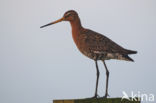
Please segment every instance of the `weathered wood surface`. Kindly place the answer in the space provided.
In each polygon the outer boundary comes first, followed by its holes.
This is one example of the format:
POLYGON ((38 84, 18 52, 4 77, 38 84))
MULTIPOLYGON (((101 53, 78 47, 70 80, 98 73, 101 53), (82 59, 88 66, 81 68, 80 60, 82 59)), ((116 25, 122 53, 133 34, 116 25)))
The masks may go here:
POLYGON ((135 100, 131 101, 130 101, 126 99, 121 100, 123 99, 121 98, 106 98, 108 99, 104 98, 93 99, 91 98, 88 98, 84 99, 76 99, 62 100, 53 100, 53 103, 142 103, 139 101, 133 101, 135 100))

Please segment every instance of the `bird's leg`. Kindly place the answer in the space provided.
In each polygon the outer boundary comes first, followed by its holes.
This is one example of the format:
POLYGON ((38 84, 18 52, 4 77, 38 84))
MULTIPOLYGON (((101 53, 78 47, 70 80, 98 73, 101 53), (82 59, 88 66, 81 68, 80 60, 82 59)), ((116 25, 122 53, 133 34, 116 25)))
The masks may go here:
POLYGON ((109 76, 109 72, 106 65, 105 61, 103 61, 104 67, 105 65, 106 73, 106 90, 104 98, 107 98, 108 95, 109 97, 108 92, 108 84, 109 76))
POLYGON ((97 91, 98 87, 99 75, 100 74, 99 71, 98 67, 97 60, 95 62, 97 75, 96 83, 95 94, 93 98, 97 98, 98 96, 97 91))

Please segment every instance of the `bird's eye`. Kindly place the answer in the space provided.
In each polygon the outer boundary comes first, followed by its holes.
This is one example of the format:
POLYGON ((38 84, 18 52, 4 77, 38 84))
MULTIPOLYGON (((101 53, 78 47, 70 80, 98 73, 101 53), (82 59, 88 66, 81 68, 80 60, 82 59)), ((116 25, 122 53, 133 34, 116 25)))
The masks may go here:
POLYGON ((65 17, 67 17, 71 16, 71 13, 67 13, 65 17))

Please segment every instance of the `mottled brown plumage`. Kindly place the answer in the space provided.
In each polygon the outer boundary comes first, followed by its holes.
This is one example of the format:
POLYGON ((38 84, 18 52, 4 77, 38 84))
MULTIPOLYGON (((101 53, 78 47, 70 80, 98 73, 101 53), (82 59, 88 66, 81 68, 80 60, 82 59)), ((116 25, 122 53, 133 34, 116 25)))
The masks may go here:
POLYGON ((134 61, 128 57, 128 54, 135 53, 137 52, 133 51, 127 50, 117 44, 108 38, 103 35, 100 34, 91 30, 87 29, 86 29, 77 34, 78 36, 77 35, 77 40, 76 42, 77 46, 82 53, 92 59, 97 60, 101 60, 116 59, 127 60, 134 61))
POLYGON ((114 42, 112 40, 101 34, 91 30, 83 28, 80 21, 78 14, 73 10, 69 10, 71 11, 67 11, 62 18, 56 21, 45 25, 40 28, 47 26, 57 23, 61 21, 69 21, 71 25, 72 29, 72 36, 75 43, 77 47, 80 51, 83 54, 91 59, 92 59, 95 61, 97 73, 96 87, 95 92, 95 96, 93 97, 97 98, 98 94, 97 95, 97 91, 99 76, 99 71, 98 67, 97 60, 102 60, 106 70, 106 77, 107 75, 106 82, 106 92, 104 97, 107 97, 108 95, 108 84, 109 72, 105 63, 105 60, 114 59, 124 60, 129 61, 134 61, 127 55, 130 54, 134 54, 138 52, 130 50, 125 49, 114 42))

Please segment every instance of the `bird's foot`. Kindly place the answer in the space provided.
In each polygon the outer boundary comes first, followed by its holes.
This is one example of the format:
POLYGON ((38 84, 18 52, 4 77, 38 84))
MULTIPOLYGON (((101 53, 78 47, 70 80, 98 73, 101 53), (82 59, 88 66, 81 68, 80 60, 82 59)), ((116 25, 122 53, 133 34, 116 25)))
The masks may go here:
POLYGON ((90 98, 96 99, 101 97, 97 94, 96 94, 92 97, 90 98))
POLYGON ((103 98, 107 98, 109 96, 110 97, 108 93, 106 93, 103 97, 103 98))

